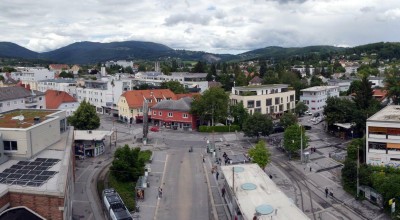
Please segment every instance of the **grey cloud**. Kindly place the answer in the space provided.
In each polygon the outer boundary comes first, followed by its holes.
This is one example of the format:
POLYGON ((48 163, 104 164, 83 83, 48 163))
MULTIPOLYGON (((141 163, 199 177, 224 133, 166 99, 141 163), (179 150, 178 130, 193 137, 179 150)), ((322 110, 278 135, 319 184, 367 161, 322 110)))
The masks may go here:
POLYGON ((307 1, 309 0, 267 0, 265 1, 271 1, 277 2, 280 4, 297 3, 301 4, 307 1))
POLYGON ((368 6, 360 8, 360 11, 364 13, 366 13, 370 12, 374 10, 374 7, 368 6))
POLYGON ((165 21, 164 25, 168 26, 172 26, 176 25, 180 23, 187 23, 194 24, 207 25, 210 21, 211 19, 212 18, 207 16, 198 14, 174 14, 176 15, 171 15, 171 16, 165 19, 165 21))

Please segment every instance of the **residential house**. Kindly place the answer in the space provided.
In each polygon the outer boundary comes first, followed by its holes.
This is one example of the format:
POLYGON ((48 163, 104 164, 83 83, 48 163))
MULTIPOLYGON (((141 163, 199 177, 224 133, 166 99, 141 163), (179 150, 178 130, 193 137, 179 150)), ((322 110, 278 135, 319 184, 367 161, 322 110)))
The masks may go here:
POLYGON ((329 87, 330 86, 337 86, 339 87, 339 91, 342 92, 347 92, 350 87, 351 83, 355 80, 351 79, 345 79, 347 80, 338 79, 331 79, 327 81, 329 87))
POLYGON ((301 90, 302 94, 300 96, 300 101, 307 105, 310 112, 314 113, 323 111, 325 106, 326 106, 326 100, 330 97, 339 97, 339 86, 314 86, 316 87, 312 87, 305 89, 301 90))
POLYGON ((80 104, 77 100, 77 99, 73 97, 67 93, 63 91, 52 90, 48 90, 45 92, 46 108, 48 109, 52 109, 65 110, 67 116, 70 116, 76 111, 80 104))
MULTIPOLYGON (((118 113, 119 119, 125 122, 132 123, 137 122, 142 122, 143 118, 143 105, 146 100, 150 109, 156 104, 164 100, 177 100, 177 96, 169 89, 158 89, 156 90, 133 90, 124 92, 120 97, 117 105, 118 109, 118 113)), ((150 110, 148 113, 149 118, 153 117, 150 110)))
POLYGON ((252 86, 258 85, 262 85, 263 81, 260 77, 256 76, 254 77, 253 78, 253 79, 249 81, 249 85, 254 85, 252 86))
POLYGON ((107 61, 105 64, 106 67, 108 68, 112 66, 117 65, 124 67, 124 68, 129 67, 133 67, 134 64, 133 61, 121 60, 117 60, 119 61, 107 61))
POLYGON ((19 86, 12 87, 0 87, 0 113, 17 109, 33 108, 34 109, 46 109, 45 94, 41 92, 27 89, 23 87, 19 86))
POLYGON ((63 71, 68 72, 70 71, 70 67, 66 64, 50 64, 49 67, 49 69, 57 74, 59 74, 63 71))
MULTIPOLYGON (((0 183, 0 210, 14 214, 21 214, 27 211, 35 213, 43 219, 62 219, 66 220, 71 219, 72 213, 72 203, 71 199, 74 191, 74 162, 72 149, 73 139, 73 127, 67 128, 66 115, 64 111, 51 111, 42 109, 38 110, 28 109, 17 109, 3 113, 0 122, 0 173, 2 180, 0 183)), ((27 214, 25 215, 18 218, 29 219, 27 214)), ((11 215, 7 215, 7 219, 11 219, 11 215)))
POLYGON ((372 116, 367 119, 366 128, 366 162, 371 165, 380 166, 384 165, 397 168, 400 167, 400 105, 389 105, 372 116))
POLYGON ((78 71, 82 68, 78 65, 74 65, 70 68, 70 72, 71 72, 75 75, 76 75, 80 72, 78 71))
POLYGON ((101 114, 109 114, 113 113, 114 116, 118 115, 117 103, 121 94, 131 88, 130 80, 123 80, 119 75, 115 75, 117 76, 106 78, 106 77, 99 80, 85 80, 79 83, 77 89, 77 98, 80 103, 85 100, 96 107, 96 111, 101 114))
POLYGON ((67 78, 66 79, 60 78, 58 79, 53 79, 41 80, 37 82, 37 90, 42 92, 46 92, 48 90, 54 90, 67 92, 67 93, 76 98, 77 96, 76 92, 77 84, 76 80, 67 78))
POLYGON ((370 86, 373 88, 381 88, 385 87, 385 82, 384 84, 385 77, 381 77, 371 76, 369 78, 368 76, 369 83, 370 81, 372 85, 370 86))
POLYGON ((294 110, 295 106, 295 90, 290 90, 288 84, 271 84, 269 85, 250 86, 238 87, 233 87, 230 97, 231 104, 236 104, 240 102, 243 102, 244 107, 247 108, 249 113, 252 114, 256 112, 263 114, 268 114, 274 117, 281 116, 284 112, 288 112, 294 110))
POLYGON ((7 87, 16 86, 18 83, 19 82, 15 80, 11 77, 11 73, 4 73, 3 76, 4 80, 0 80, 0 87, 7 87))
POLYGON ((361 66, 356 62, 346 62, 344 66, 345 70, 345 72, 347 75, 356 74, 358 69, 361 66))
POLYGON ((11 75, 12 78, 19 81, 23 84, 25 85, 29 85, 29 89, 37 90, 37 82, 41 80, 52 79, 56 78, 55 77, 55 73, 53 71, 49 71, 47 68, 41 67, 17 67, 17 72, 12 72, 11 75))
POLYGON ((194 98, 189 97, 185 97, 178 100, 163 100, 152 107, 150 111, 152 120, 155 125, 160 126, 171 128, 175 130, 196 130, 196 117, 190 114, 191 104, 194 98))

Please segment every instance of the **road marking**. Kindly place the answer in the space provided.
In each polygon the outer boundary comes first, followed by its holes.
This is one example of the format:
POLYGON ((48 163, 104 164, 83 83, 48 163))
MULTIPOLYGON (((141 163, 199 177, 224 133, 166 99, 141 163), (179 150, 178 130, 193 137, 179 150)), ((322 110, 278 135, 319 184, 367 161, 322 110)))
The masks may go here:
MULTIPOLYGON (((163 186, 165 176, 166 170, 168 160, 168 156, 169 156, 167 153, 166 157, 164 167, 163 175, 161 180, 160 187, 162 187, 162 184, 163 186)), ((158 198, 156 208, 154 216, 154 220, 157 220, 157 215, 160 202, 160 198, 159 200, 158 198)))

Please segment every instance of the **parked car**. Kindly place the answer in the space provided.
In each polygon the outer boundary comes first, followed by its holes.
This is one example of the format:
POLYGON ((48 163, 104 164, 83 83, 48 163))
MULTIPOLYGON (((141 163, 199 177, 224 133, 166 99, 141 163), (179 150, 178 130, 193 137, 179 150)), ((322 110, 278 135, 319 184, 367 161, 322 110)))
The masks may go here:
POLYGON ((284 132, 284 127, 279 125, 278 126, 274 126, 273 129, 273 133, 279 133, 284 132))
POLYGON ((306 111, 305 114, 307 115, 311 115, 313 114, 309 111, 306 111))
POLYGON ((150 129, 150 131, 157 132, 159 132, 159 127, 157 126, 152 126, 150 129))
POLYGON ((312 127, 308 125, 305 125, 303 126, 305 130, 311 130, 312 127))

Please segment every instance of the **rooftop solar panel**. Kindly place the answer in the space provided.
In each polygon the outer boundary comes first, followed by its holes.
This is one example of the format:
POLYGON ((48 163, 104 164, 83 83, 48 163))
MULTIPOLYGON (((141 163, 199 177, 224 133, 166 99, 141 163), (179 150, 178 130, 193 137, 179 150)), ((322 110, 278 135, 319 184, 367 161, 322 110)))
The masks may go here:
POLYGON ((12 183, 14 185, 19 185, 24 186, 30 181, 24 180, 17 180, 12 183))
POLYGON ((6 169, 2 172, 5 173, 15 173, 16 171, 16 169, 12 169, 8 168, 9 169, 6 169))
POLYGON ((49 158, 36 158, 35 161, 38 161, 43 162, 47 160, 49 158))
POLYGON ((30 170, 24 169, 20 169, 22 170, 17 170, 16 173, 21 174, 26 174, 30 172, 30 170))
POLYGON ((25 169, 33 170, 36 166, 35 166, 28 165, 24 166, 24 170, 25 169))
POLYGON ((31 186, 38 187, 42 185, 43 185, 44 182, 42 180, 41 182, 35 181, 30 181, 25 185, 27 186, 31 186))
POLYGON ((0 178, 5 178, 11 174, 8 173, 0 173, 0 178))
POLYGON ((43 176, 39 175, 41 176, 36 176, 34 179, 34 181, 46 181, 51 178, 49 177, 51 176, 43 176))
POLYGON ((31 162, 27 161, 20 161, 16 164, 19 165, 27 165, 31 162))
POLYGON ((16 180, 14 179, 5 179, 7 180, 3 183, 7 184, 11 184, 16 180))
POLYGON ((1 178, 0 181, 0 183, 4 183, 8 180, 5 178, 1 178))
POLYGON ((52 176, 56 174, 58 172, 54 171, 43 171, 41 174, 41 175, 46 176, 52 176))
POLYGON ((28 174, 38 175, 42 173, 44 171, 40 170, 31 170, 28 174))
POLYGON ((11 174, 6 178, 9 179, 19 179, 22 175, 23 174, 19 174, 13 173, 15 174, 11 174))
POLYGON ((38 161, 33 161, 35 162, 30 162, 29 166, 30 165, 37 166, 42 164, 42 162, 38 161))
POLYGON ((13 165, 9 168, 14 169, 21 169, 25 166, 19 165, 13 165))
POLYGON ((36 170, 46 170, 50 167, 45 167, 37 166, 33 169, 36 170))
POLYGON ((54 165, 56 163, 49 162, 45 162, 40 165, 41 166, 49 166, 50 167, 54 165))
POLYGON ((47 159, 46 162, 50 162, 55 163, 61 160, 57 159, 47 159))
POLYGON ((20 178, 20 180, 33 180, 36 176, 37 175, 27 174, 26 175, 22 175, 20 178))

